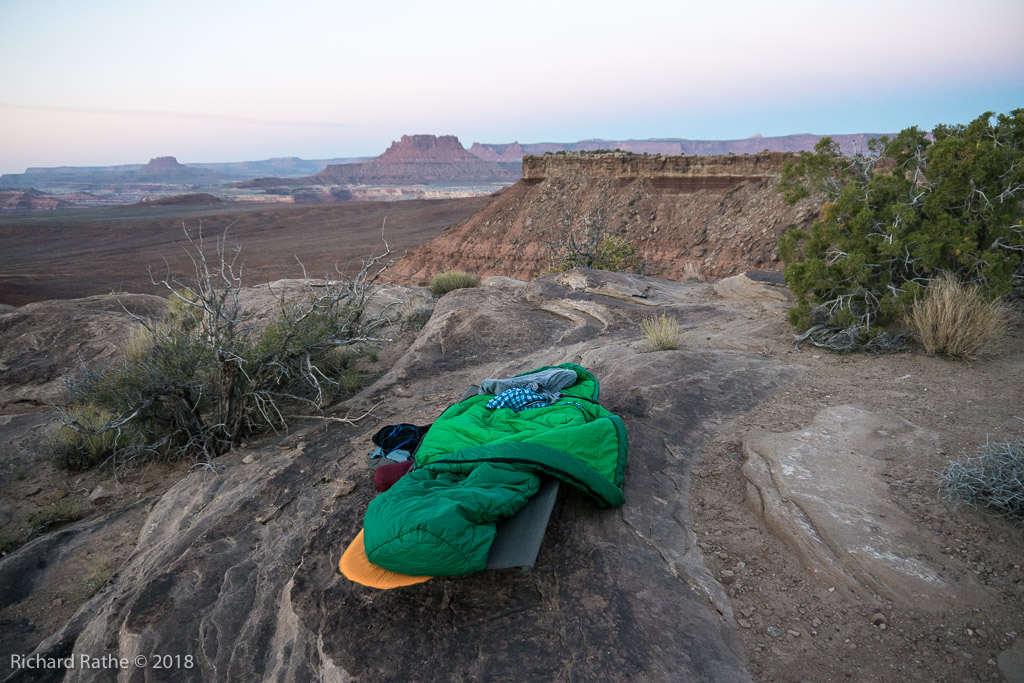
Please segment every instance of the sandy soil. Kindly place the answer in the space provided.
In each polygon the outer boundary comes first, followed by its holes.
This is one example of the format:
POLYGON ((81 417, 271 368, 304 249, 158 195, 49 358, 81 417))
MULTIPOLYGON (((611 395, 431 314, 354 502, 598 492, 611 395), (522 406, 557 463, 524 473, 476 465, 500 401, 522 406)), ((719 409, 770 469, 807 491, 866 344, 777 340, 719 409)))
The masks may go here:
POLYGON ((1024 383, 1024 333, 1019 322, 999 356, 969 365, 907 352, 878 358, 863 354, 838 356, 806 346, 795 351, 792 330, 781 322, 772 326, 763 351, 782 362, 806 365, 807 374, 725 430, 707 447, 693 474, 691 506, 698 538, 712 574, 720 578, 730 597, 752 677, 758 681, 1002 681, 995 658, 1024 632, 1024 530, 961 506, 958 510, 940 498, 936 479, 949 460, 973 453, 988 439, 1019 439, 1024 430, 1021 388, 1024 383), (741 443, 744 433, 755 428, 783 433, 807 425, 821 409, 847 404, 901 417, 940 435, 942 450, 924 456, 910 457, 896 446, 883 453, 886 463, 884 477, 898 505, 944 548, 945 568, 956 574, 973 574, 996 598, 986 609, 946 610, 941 602, 914 610, 879 598, 864 598, 835 587, 816 583, 784 544, 769 534, 747 504, 741 443))

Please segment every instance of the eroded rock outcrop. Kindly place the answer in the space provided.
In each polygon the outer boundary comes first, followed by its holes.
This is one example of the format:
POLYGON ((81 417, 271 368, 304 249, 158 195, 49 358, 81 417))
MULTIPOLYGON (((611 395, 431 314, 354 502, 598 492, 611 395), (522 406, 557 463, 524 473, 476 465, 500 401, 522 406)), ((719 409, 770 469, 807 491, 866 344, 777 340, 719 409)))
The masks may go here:
POLYGON ((648 157, 614 155, 526 157, 523 164, 524 180, 498 194, 486 208, 464 222, 451 227, 434 240, 410 252, 396 267, 395 274, 419 285, 447 268, 461 268, 485 276, 501 274, 526 280, 550 269, 556 245, 567 242, 567 223, 578 233, 585 221, 600 221, 604 230, 624 236, 647 261, 653 272, 679 280, 696 276, 707 279, 731 276, 751 269, 780 270, 777 240, 788 227, 805 227, 817 216, 817 207, 810 199, 789 207, 777 190, 778 174, 787 155, 777 154, 725 157, 648 157))
POLYGON ((748 504, 762 517, 770 530, 790 546, 812 577, 867 595, 878 594, 902 604, 938 608, 954 604, 975 607, 992 599, 969 575, 959 579, 944 571, 941 549, 922 534, 918 526, 897 505, 880 475, 886 466, 881 454, 887 450, 899 452, 916 449, 939 450, 937 435, 898 418, 886 416, 852 406, 837 406, 822 411, 807 427, 785 433, 753 432, 743 441, 748 504))
MULTIPOLYGON (((330 422, 276 437, 259 447, 221 457, 217 473, 194 472, 156 501, 137 535, 137 546, 104 588, 63 625, 33 648, 38 655, 192 656, 193 667, 173 670, 174 680, 349 680, 554 679, 749 681, 733 631, 728 598, 706 569, 690 523, 688 500, 690 469, 713 431, 800 375, 801 370, 753 353, 721 349, 720 339, 736 336, 744 317, 726 303, 710 307, 708 286, 582 270, 525 283, 506 279, 445 295, 413 345, 386 375, 335 412, 375 410, 355 427, 330 422), (365 459, 370 435, 385 423, 431 421, 472 382, 565 361, 580 362, 601 380, 601 403, 625 419, 631 447, 622 509, 601 510, 582 494, 567 490, 559 500, 533 572, 493 571, 381 592, 350 583, 338 574, 337 557, 356 534, 374 490, 365 459), (676 318, 701 343, 666 352, 641 354, 638 321, 654 308, 676 318)), ((114 680, 117 671, 54 671, 68 680, 114 680)), ((18 558, 38 551, 39 538, 0 563, 0 575, 18 558)), ((137 669, 120 673, 131 680, 160 679, 158 672, 137 669)), ((11 680, 32 680, 31 672, 15 671, 11 680)))
POLYGON ((101 363, 111 358, 122 348, 132 329, 139 326, 126 311, 145 319, 159 317, 166 309, 166 300, 158 296, 135 294, 108 294, 79 299, 42 301, 0 312, 0 409, 22 402, 30 406, 46 405, 58 399, 63 389, 65 378, 74 377, 87 365, 101 363))

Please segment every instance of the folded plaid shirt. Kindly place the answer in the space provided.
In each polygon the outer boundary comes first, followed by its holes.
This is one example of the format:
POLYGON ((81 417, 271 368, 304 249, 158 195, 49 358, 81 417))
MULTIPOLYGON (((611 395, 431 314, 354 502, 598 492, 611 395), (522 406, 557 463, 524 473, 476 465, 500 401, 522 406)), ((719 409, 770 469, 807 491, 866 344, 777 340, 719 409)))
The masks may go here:
POLYGON ((527 409, 545 407, 552 404, 550 398, 528 388, 518 387, 506 390, 492 398, 486 405, 487 409, 509 408, 516 412, 527 409))

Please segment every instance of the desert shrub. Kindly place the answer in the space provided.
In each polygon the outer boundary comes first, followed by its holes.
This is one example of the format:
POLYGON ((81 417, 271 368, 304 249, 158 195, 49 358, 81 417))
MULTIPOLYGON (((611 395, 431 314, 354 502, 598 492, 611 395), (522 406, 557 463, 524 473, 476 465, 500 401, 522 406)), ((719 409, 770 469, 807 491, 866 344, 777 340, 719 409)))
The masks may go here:
POLYGON ((659 316, 646 316, 639 325, 644 337, 641 346, 642 352, 649 352, 679 349, 685 334, 677 320, 664 313, 659 316))
POLYGON ((957 504, 963 503, 979 509, 984 512, 1011 520, 1018 524, 1024 524, 1024 440, 1012 440, 1001 442, 988 442, 980 448, 976 456, 966 456, 961 460, 949 463, 939 476, 939 488, 945 499, 957 504))
POLYGON ((169 277, 161 282, 171 293, 167 318, 154 322, 137 319, 151 339, 148 344, 134 343, 120 359, 105 368, 86 368, 81 378, 69 383, 61 409, 63 427, 87 436, 108 439, 129 429, 137 436, 128 443, 117 439, 110 457, 117 467, 139 456, 191 457, 198 466, 211 467, 212 460, 252 433, 287 427, 287 412, 299 405, 306 412, 320 410, 339 387, 337 375, 339 360, 331 356, 339 346, 364 345, 382 340, 374 332, 383 324, 382 318, 364 319, 364 305, 374 283, 385 267, 378 263, 391 252, 370 259, 352 280, 334 279, 324 286, 310 287, 307 296, 290 300, 281 295, 276 311, 265 324, 243 309, 238 299, 242 284, 236 263, 241 249, 226 250, 223 237, 216 242, 216 255, 201 240, 186 233, 197 276, 191 282, 169 277), (102 418, 85 423, 75 417, 89 412, 102 418))
POLYGON ((423 328, 432 316, 433 310, 432 306, 428 303, 419 299, 410 299, 403 304, 399 309, 399 315, 401 323, 401 328, 409 330, 418 330, 423 328))
POLYGON ((480 286, 480 280, 476 275, 459 270, 451 270, 435 275, 432 279, 429 286, 431 291, 435 297, 440 297, 449 292, 463 288, 472 288, 480 286))
POLYGON ((988 298, 979 286, 964 283, 951 276, 945 275, 934 281, 920 297, 914 301, 906 318, 908 326, 919 340, 928 355, 943 355, 953 358, 974 359, 998 343, 1006 335, 1009 318, 1009 310, 1001 301, 988 298))
POLYGON ((79 500, 70 496, 66 496, 38 510, 32 512, 25 516, 25 523, 31 532, 39 531, 53 524, 61 522, 74 521, 79 519, 84 515, 82 505, 79 500))
POLYGON ((979 286, 991 297, 1005 295, 1020 277, 1024 240, 1022 200, 1024 189, 1024 108, 1006 115, 983 114, 968 125, 937 126, 930 135, 911 127, 894 137, 872 141, 868 153, 844 158, 835 142, 823 137, 813 153, 803 152, 799 160, 785 165, 780 188, 790 203, 816 192, 824 199, 821 216, 808 230, 792 229, 779 241, 780 256, 786 264, 785 278, 798 302, 790 311, 790 321, 802 329, 820 325, 837 330, 855 329, 864 343, 904 316, 923 288, 944 272, 979 286))
MULTIPOLYGON (((62 423, 55 425, 46 439, 46 447, 55 464, 62 469, 83 470, 96 466, 123 449, 131 449, 141 445, 141 436, 131 423, 115 428, 106 428, 116 420, 113 413, 92 403, 79 403, 68 407, 63 416, 62 423)), ((126 351, 127 358, 139 358, 131 354, 136 351, 126 351)))
POLYGON ((561 231, 557 239, 549 244, 551 265, 550 272, 563 272, 579 267, 618 272, 628 272, 645 273, 647 265, 645 259, 640 255, 635 245, 626 240, 624 236, 606 227, 608 212, 596 210, 583 217, 581 224, 577 224, 573 210, 564 210, 559 219, 561 231))

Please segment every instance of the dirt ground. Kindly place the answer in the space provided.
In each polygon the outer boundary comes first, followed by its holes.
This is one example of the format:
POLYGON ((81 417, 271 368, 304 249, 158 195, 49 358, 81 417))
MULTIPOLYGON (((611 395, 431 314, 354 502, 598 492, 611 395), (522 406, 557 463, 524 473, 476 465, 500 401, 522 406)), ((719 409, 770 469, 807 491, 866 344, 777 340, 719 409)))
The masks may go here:
POLYGON ((973 453, 988 440, 1020 439, 1024 429, 1021 387, 1024 383, 1024 332, 1019 321, 998 356, 970 364, 906 353, 878 357, 862 354, 839 356, 807 346, 794 350, 792 330, 782 322, 772 327, 763 354, 808 367, 805 376, 724 430, 708 445, 693 473, 691 499, 696 534, 712 574, 719 578, 730 596, 752 677, 758 681, 1002 681, 995 658, 1024 632, 1024 529, 940 499, 937 477, 949 460, 973 453), (745 432, 760 429, 784 433, 807 425, 821 409, 847 404, 903 418, 940 435, 940 451, 914 457, 895 446, 881 454, 886 462, 884 477, 898 506, 939 542, 948 570, 956 575, 971 574, 996 597, 985 609, 946 610, 940 601, 914 610, 879 597, 865 598, 833 586, 816 583, 784 544, 772 536, 747 504, 741 444, 745 432))
POLYGON ((15 214, 0 217, 0 304, 19 306, 34 301, 82 297, 119 291, 163 294, 162 288, 151 283, 148 268, 159 279, 168 272, 187 275, 194 270, 185 253, 183 226, 195 235, 201 224, 206 240, 222 237, 228 227, 227 247, 241 246, 242 277, 246 287, 289 277, 303 277, 303 264, 310 278, 333 274, 335 266, 351 275, 371 253, 382 253, 381 228, 396 256, 439 235, 448 225, 460 222, 480 210, 492 199, 488 196, 446 200, 412 200, 397 202, 340 202, 332 204, 269 206, 230 205, 225 207, 131 206, 15 214))

